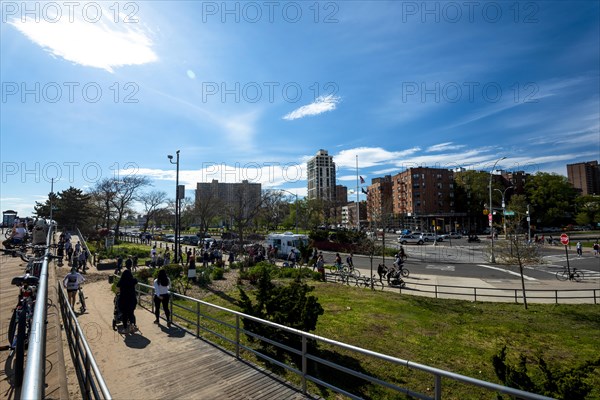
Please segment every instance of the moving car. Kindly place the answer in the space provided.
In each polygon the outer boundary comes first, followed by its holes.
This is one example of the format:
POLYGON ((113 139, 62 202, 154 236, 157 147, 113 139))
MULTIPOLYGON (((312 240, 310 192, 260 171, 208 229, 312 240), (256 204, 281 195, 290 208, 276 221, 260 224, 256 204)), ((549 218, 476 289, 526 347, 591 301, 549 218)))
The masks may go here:
POLYGON ((419 236, 411 235, 402 235, 398 237, 398 242, 401 244, 415 244, 420 245, 424 244, 424 239, 419 236))

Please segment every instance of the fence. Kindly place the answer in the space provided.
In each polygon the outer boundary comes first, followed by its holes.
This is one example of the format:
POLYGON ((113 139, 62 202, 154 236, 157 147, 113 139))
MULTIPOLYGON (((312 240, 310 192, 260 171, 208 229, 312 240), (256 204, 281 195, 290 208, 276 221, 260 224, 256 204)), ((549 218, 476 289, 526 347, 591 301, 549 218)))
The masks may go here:
MULTIPOLYGON (((430 284, 426 284, 414 282, 407 282, 404 287, 386 285, 383 290, 396 291, 403 293, 427 296, 437 298, 456 299, 478 301, 508 301, 518 303, 523 301, 523 292, 522 288, 500 288, 478 287, 467 287, 450 285, 430 284)), ((526 294, 528 302, 564 304, 567 303, 589 303, 598 304, 600 297, 600 288, 560 289, 532 289, 526 288, 526 294)), ((331 273, 326 273, 326 280, 329 282, 340 282, 338 278, 339 274, 331 273)), ((357 282, 350 277, 344 281, 346 284, 351 285, 357 282)))
MULTIPOLYGON (((112 399, 111 395, 98 367, 74 312, 70 306, 66 294, 62 285, 58 282, 58 289, 60 308, 67 340, 81 389, 82 394, 84 399, 112 399)), ((42 398, 40 397, 30 397, 33 398, 42 398)))
MULTIPOLYGON (((251 362, 259 358, 294 375, 303 393, 308 394, 308 384, 326 388, 353 399, 362 399, 361 394, 344 387, 330 378, 332 374, 320 374, 315 371, 321 369, 332 369, 347 375, 349 379, 375 385, 392 394, 402 393, 420 399, 441 399, 443 394, 443 380, 474 386, 484 392, 496 392, 503 393, 523 399, 549 399, 542 396, 461 375, 364 349, 280 325, 186 296, 173 293, 170 304, 172 319, 176 325, 197 337, 208 341, 239 359, 251 362), (377 363, 388 363, 392 366, 408 368, 408 373, 423 374, 423 380, 429 380, 433 389, 433 396, 400 386, 400 382, 390 382, 363 371, 358 371, 347 365, 342 365, 338 360, 360 355, 368 357, 377 363), (247 326, 266 326, 273 334, 265 338, 247 326), (265 343, 273 347, 277 356, 259 349, 256 343, 265 343), (293 337, 292 344, 279 342, 276 338, 282 336, 293 337), (283 353, 298 362, 284 362, 283 353), (324 347, 331 350, 323 351, 324 347), (346 356, 340 357, 343 352, 346 356)), ((152 286, 138 283, 138 304, 151 312, 152 306, 152 286)))

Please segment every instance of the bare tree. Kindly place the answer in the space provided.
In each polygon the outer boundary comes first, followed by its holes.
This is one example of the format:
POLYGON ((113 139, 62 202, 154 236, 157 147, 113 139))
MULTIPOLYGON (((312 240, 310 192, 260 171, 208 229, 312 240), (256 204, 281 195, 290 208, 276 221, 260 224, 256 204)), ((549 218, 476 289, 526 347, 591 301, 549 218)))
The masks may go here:
POLYGON ((101 225, 110 230, 111 223, 115 215, 114 211, 112 208, 112 203, 116 195, 114 183, 112 179, 107 178, 98 182, 93 189, 92 194, 97 212, 101 217, 101 225))
POLYGON ((115 233, 117 236, 124 215, 130 210, 130 206, 137 197, 138 192, 140 188, 150 185, 150 181, 147 177, 139 176, 128 176, 118 180, 111 180, 114 194, 110 201, 111 205, 116 209, 115 233))
POLYGON ((197 201, 194 206, 194 216, 197 220, 200 226, 201 232, 207 232, 210 224, 218 215, 221 205, 220 201, 213 192, 208 192, 203 199, 205 201, 197 201))
POLYGON ((501 263, 518 266, 521 280, 525 310, 528 308, 527 302, 525 281, 524 274, 524 267, 527 265, 534 265, 542 262, 542 256, 539 254, 537 246, 531 243, 527 240, 522 226, 525 214, 514 210, 515 216, 506 222, 508 239, 503 241, 498 241, 496 250, 497 258, 501 263))
POLYGON ((281 191, 274 190, 270 192, 269 196, 264 197, 260 215, 268 231, 273 228, 274 229, 283 221, 284 217, 287 213, 288 207, 288 203, 283 200, 287 196, 281 191))
POLYGON ((249 185, 240 185, 235 188, 235 192, 232 201, 224 206, 225 215, 232 223, 233 227, 237 232, 239 237, 240 245, 244 244, 244 232, 253 225, 254 221, 261 211, 262 206, 272 194, 268 191, 256 194, 249 185))
POLYGON ((138 196, 137 199, 139 201, 143 204, 145 213, 145 220, 142 231, 147 231, 150 220, 154 218, 156 214, 163 204, 165 204, 167 197, 167 193, 163 191, 154 190, 149 192, 143 193, 138 196))

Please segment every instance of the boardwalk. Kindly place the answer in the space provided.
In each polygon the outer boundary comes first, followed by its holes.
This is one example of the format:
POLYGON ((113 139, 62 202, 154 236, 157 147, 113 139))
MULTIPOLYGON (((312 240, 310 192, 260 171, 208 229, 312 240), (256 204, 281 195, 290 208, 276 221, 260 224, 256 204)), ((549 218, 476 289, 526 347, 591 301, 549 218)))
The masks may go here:
POLYGON ((113 397, 117 399, 233 399, 309 399, 295 388, 279 380, 276 376, 238 360, 211 345, 188 334, 176 327, 168 328, 164 325, 153 324, 154 315, 138 306, 136 313, 137 323, 141 331, 134 335, 123 336, 112 330, 113 306, 113 296, 108 281, 104 279, 84 286, 89 310, 78 318, 85 331, 93 352, 113 397))
MULTIPOLYGON (((18 288, 10 284, 14 276, 23 275, 25 265, 20 258, 14 258, 10 256, 0 255, 0 364, 2 368, 0 372, 0 398, 7 399, 20 399, 20 389, 13 386, 13 371, 12 360, 9 356, 7 333, 12 311, 17 301, 18 288)), ((50 304, 48 311, 46 380, 46 399, 67 399, 69 396, 67 392, 64 366, 63 351, 59 318, 59 310, 56 306, 56 290, 49 288, 50 304)), ((55 281, 54 274, 54 267, 50 267, 50 281, 55 281)))

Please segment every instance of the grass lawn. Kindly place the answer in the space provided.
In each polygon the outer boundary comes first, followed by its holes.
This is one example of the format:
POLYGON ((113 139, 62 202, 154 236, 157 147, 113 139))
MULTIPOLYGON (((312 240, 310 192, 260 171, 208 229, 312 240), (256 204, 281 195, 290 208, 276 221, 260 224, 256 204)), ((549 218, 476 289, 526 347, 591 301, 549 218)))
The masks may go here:
MULTIPOLYGON (((385 354, 499 384, 494 372, 491 359, 505 344, 508 349, 508 359, 515 365, 521 352, 530 360, 541 354, 549 365, 564 368, 580 364, 585 361, 598 359, 600 346, 600 305, 543 305, 531 304, 528 311, 521 305, 436 299, 361 289, 334 284, 310 281, 315 288, 314 294, 326 312, 319 319, 315 334, 385 354)), ((358 355, 322 347, 323 351, 339 361, 343 358, 355 370, 364 371, 386 380, 393 381, 402 386, 432 395, 433 382, 429 375, 358 355)), ((444 380, 444 399, 466 399, 495 398, 492 392, 481 392, 471 386, 444 380)), ((369 385, 354 382, 346 376, 345 383, 357 395, 367 398, 403 398, 369 385)), ((231 300, 240 298, 236 290, 224 296, 213 296, 203 300, 229 308, 238 309, 231 300)), ((600 369, 588 381, 594 388, 588 398, 600 399, 600 369)), ((311 391, 326 398, 337 399, 335 393, 323 389, 319 391, 313 386, 311 391)), ((294 376, 285 375, 291 381, 298 381, 294 376)), ((530 371, 540 371, 532 363, 530 371)), ((337 377, 338 382, 344 382, 344 378, 337 377)))

